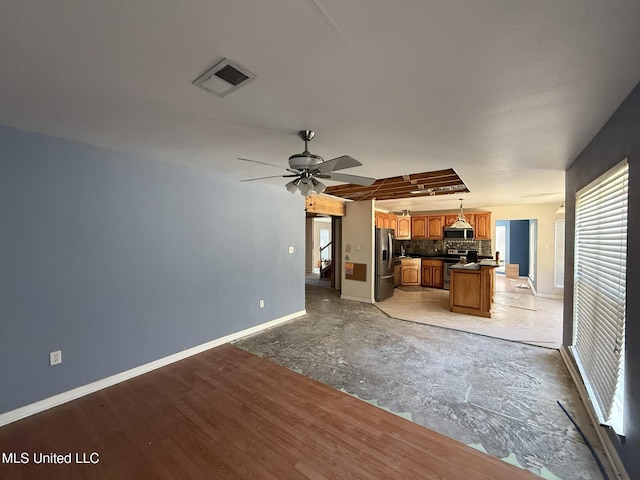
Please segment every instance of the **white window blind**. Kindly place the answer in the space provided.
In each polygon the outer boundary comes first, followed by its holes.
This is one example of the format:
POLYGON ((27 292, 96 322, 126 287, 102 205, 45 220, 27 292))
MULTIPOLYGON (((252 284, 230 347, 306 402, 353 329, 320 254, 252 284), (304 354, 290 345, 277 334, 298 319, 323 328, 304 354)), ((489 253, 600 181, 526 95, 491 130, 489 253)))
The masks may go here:
POLYGON ((576 194, 574 306, 574 340, 573 351, 591 400, 601 423, 611 426, 619 434, 623 434, 625 321, 626 313, 627 206, 628 202, 628 165, 626 160, 576 194))
POLYGON ((555 245, 554 268, 554 288, 564 288, 564 260, 565 256, 564 252, 565 238, 565 219, 559 219, 555 221, 555 245))

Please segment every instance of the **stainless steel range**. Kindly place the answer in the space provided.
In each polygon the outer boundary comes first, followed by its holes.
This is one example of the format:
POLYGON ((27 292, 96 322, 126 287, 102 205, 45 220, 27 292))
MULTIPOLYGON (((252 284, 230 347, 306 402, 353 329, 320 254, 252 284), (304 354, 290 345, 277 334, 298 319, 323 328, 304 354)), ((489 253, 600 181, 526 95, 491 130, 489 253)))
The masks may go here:
POLYGON ((466 256, 468 261, 473 262, 477 261, 478 255, 478 249, 447 249, 447 257, 452 257, 450 258, 459 260, 460 256, 466 256))

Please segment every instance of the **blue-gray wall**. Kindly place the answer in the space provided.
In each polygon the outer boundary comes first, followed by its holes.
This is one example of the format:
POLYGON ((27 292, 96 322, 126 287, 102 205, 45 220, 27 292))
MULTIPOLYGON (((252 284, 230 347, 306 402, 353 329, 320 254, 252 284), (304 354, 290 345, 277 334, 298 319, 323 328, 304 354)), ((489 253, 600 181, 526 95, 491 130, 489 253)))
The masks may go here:
POLYGON ((518 264, 519 266, 519 276, 527 276, 529 273, 529 254, 530 250, 529 233, 529 220, 511 220, 510 222, 509 237, 509 263, 518 264))
POLYGON ((505 226, 505 252, 501 252, 501 256, 504 260, 506 264, 519 264, 519 276, 527 276, 529 273, 529 251, 530 247, 529 236, 529 220, 496 220, 496 226, 505 226))
POLYGON ((634 89, 623 103, 587 147, 574 161, 566 172, 566 224, 565 243, 566 247, 564 303, 564 345, 571 345, 573 326, 573 295, 575 216, 575 193, 625 158, 629 164, 629 189, 627 273, 627 279, 625 383, 625 440, 623 444, 613 433, 611 436, 631 478, 640 480, 640 385, 640 294, 640 242, 640 186, 638 182, 640 176, 640 83, 634 89))
POLYGON ((0 413, 5 412, 189 348, 304 309, 304 198, 281 189, 229 180, 210 171, 158 162, 70 141, 0 126, 0 413), (49 367, 49 352, 61 349, 63 364, 49 367), (265 300, 265 309, 258 308, 260 298, 265 300), (295 255, 287 252, 290 245, 295 247, 295 255))

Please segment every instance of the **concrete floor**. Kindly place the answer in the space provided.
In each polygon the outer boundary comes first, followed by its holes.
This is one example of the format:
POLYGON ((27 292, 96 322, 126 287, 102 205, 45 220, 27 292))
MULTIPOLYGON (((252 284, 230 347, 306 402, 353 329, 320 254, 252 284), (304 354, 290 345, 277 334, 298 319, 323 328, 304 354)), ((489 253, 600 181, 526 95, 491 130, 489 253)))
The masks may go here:
POLYGON ((323 281, 307 284, 306 315, 290 322, 235 342, 237 346, 271 360, 314 379, 408 418, 417 423, 550 479, 601 479, 601 474, 585 443, 555 401, 560 400, 589 437, 603 460, 603 455, 577 392, 559 354, 556 350, 391 318, 373 305, 340 299, 337 291, 321 286, 323 281))

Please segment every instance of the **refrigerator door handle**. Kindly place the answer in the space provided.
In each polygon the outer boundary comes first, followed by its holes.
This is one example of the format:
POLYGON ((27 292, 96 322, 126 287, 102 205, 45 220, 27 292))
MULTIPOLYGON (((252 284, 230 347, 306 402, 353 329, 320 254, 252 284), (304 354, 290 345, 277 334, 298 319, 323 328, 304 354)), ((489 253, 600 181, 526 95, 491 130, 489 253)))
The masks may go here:
POLYGON ((388 265, 387 269, 389 272, 392 268, 393 262, 393 256, 391 253, 393 250, 393 238, 391 232, 388 232, 388 248, 389 252, 388 265))

